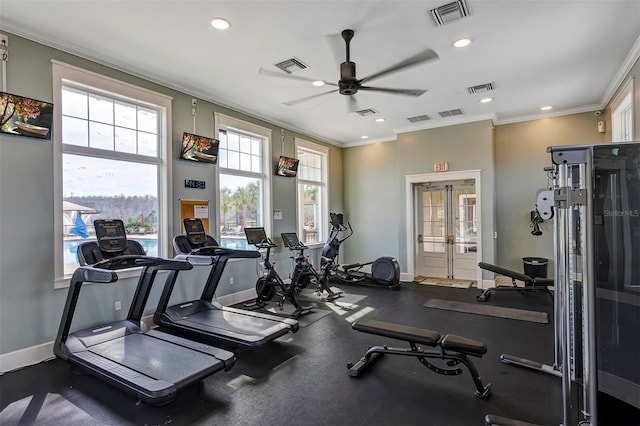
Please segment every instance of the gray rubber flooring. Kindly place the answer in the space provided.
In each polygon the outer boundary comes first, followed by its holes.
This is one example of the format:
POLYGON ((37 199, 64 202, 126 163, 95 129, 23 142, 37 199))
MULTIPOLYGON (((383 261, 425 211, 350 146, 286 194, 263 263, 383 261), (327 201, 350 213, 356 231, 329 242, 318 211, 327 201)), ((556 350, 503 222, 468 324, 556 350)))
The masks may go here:
MULTIPOLYGON (((318 309, 332 311, 293 334, 283 337, 259 351, 237 353, 238 361, 232 370, 215 374, 179 393, 175 400, 165 406, 151 407, 92 377, 72 373, 63 361, 54 360, 3 375, 0 379, 0 424, 5 425, 102 425, 303 425, 483 425, 485 415, 489 413, 544 425, 561 423, 562 400, 560 378, 504 364, 499 361, 500 354, 507 353, 550 364, 553 360, 553 326, 486 316, 424 308, 423 304, 431 298, 473 303, 480 290, 439 287, 405 283, 398 292, 382 288, 341 285, 341 289, 359 300, 355 303, 317 303, 318 309), (488 353, 482 358, 471 357, 485 383, 492 383, 491 397, 484 400, 475 397, 473 383, 467 371, 458 376, 439 375, 427 369, 413 357, 385 356, 360 378, 352 378, 347 373, 346 363, 357 361, 369 346, 381 344, 403 347, 403 342, 352 331, 350 323, 359 316, 435 330, 442 334, 451 333, 486 342, 488 353)), ((485 304, 548 312, 552 319, 552 303, 547 293, 524 295, 513 292, 495 292, 485 304)))

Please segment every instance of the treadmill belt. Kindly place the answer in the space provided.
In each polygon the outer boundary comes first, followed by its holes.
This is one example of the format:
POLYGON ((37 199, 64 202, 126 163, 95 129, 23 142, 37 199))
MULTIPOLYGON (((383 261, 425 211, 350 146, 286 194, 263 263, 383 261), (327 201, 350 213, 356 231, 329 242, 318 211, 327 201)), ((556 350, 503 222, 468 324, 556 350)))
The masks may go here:
POLYGON ((208 310, 192 314, 178 322, 186 325, 207 331, 214 334, 231 336, 252 342, 276 335, 276 337, 287 332, 291 328, 283 323, 234 312, 222 309, 220 310, 208 310))
POLYGON ((136 333, 88 347, 90 351, 152 378, 162 380, 179 385, 183 380, 203 375, 203 371, 210 373, 213 366, 213 372, 221 369, 223 364, 220 360, 212 365, 212 356, 195 351, 146 335, 136 333))

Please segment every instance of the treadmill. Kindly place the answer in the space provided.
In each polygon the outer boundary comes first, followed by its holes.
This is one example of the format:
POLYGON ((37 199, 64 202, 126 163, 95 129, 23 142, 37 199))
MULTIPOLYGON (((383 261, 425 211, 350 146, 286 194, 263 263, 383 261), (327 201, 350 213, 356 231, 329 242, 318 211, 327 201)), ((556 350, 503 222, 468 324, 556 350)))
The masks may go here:
POLYGON ((130 394, 151 405, 161 405, 169 402, 175 398, 177 391, 220 370, 228 370, 235 364, 235 355, 231 352, 149 328, 141 320, 146 302, 158 271, 175 271, 192 269, 192 265, 187 262, 146 256, 140 243, 126 239, 124 224, 121 220, 95 220, 96 240, 80 244, 77 253, 81 266, 73 274, 54 347, 54 355, 70 364, 72 370, 90 374, 130 394), (109 323, 70 333, 70 329, 82 285, 87 282, 103 284, 111 284, 118 281, 117 270, 142 267, 135 293, 126 319, 109 323))
POLYGON ((299 328, 299 322, 294 319, 224 306, 212 300, 227 262, 232 259, 260 258, 260 253, 255 250, 238 250, 221 247, 214 238, 206 234, 201 220, 197 218, 184 218, 185 235, 176 236, 173 241, 174 249, 178 253, 175 259, 189 262, 196 266, 205 265, 211 268, 200 299, 168 306, 179 271, 169 272, 153 321, 167 331, 231 349, 257 350, 262 348, 268 343, 290 332, 295 333, 299 328))

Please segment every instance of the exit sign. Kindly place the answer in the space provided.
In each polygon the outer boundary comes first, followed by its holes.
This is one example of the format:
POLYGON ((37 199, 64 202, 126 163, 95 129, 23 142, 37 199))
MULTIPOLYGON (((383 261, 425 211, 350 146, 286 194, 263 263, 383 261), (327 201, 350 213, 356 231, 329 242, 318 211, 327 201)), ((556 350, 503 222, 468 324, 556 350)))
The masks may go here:
POLYGON ((443 172, 448 170, 448 164, 447 162, 443 162, 441 163, 435 163, 434 166, 434 171, 437 172, 443 172))

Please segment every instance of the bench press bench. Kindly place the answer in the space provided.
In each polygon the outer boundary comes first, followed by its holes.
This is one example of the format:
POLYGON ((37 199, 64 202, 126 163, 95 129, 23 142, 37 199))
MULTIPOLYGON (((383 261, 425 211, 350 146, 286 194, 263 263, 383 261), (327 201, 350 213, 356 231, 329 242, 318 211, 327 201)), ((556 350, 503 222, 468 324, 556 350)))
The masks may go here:
POLYGON ((482 302, 488 300, 488 299, 493 291, 515 290, 521 293, 528 291, 534 292, 539 291, 545 292, 551 296, 552 300, 554 299, 553 293, 548 288, 548 286, 554 285, 554 280, 540 277, 531 277, 527 275, 491 264, 485 262, 481 262, 477 265, 482 269, 511 278, 512 282, 512 287, 492 287, 484 289, 481 294, 477 296, 477 300, 482 302), (517 280, 522 281, 525 285, 525 287, 518 287, 516 283, 517 280))
POLYGON ((362 358, 355 363, 347 363, 348 372, 351 377, 357 377, 378 358, 384 354, 411 356, 415 357, 427 368, 439 374, 446 375, 459 375, 463 373, 462 369, 453 367, 459 364, 464 364, 468 369, 476 386, 475 395, 480 398, 485 398, 489 396, 491 384, 484 386, 476 368, 468 356, 482 357, 487 351, 486 345, 481 342, 452 334, 442 335, 435 331, 369 319, 361 319, 351 324, 354 330, 362 332, 409 342, 410 348, 396 348, 385 345, 370 347, 362 358), (426 359, 436 359, 447 360, 445 368, 439 367, 426 359), (424 346, 434 349, 425 351, 424 346))

